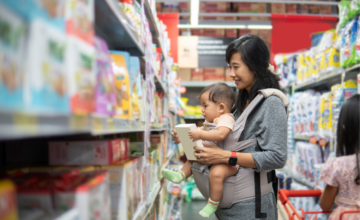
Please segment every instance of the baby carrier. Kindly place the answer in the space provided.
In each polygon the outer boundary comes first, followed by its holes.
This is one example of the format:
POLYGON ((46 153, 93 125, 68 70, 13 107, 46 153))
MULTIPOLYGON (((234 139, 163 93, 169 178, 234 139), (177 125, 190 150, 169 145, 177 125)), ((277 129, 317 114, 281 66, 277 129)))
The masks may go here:
MULTIPOLYGON (((255 197, 255 208, 256 218, 266 218, 266 213, 261 213, 261 196, 270 193, 274 190, 275 196, 277 193, 277 180, 275 170, 270 171, 268 170, 264 170, 260 172, 256 172, 251 168, 240 167, 236 175, 229 177, 224 180, 223 195, 218 206, 221 208, 229 208, 234 204, 255 197)), ((268 97, 274 95, 280 98, 284 102, 286 113, 288 113, 288 108, 289 102, 286 96, 280 91, 276 89, 265 89, 263 90, 259 90, 259 94, 254 99, 236 121, 232 132, 222 141, 216 143, 217 146, 225 150, 238 152, 256 144, 258 144, 256 138, 243 141, 239 141, 241 135, 245 127, 247 119, 253 110, 264 100, 268 97)), ((199 190, 206 199, 208 199, 210 195, 209 178, 209 174, 210 170, 209 165, 205 165, 198 162, 194 162, 191 167, 194 179, 199 190)), ((203 125, 207 131, 208 127, 215 126, 217 125, 207 123, 203 125)))

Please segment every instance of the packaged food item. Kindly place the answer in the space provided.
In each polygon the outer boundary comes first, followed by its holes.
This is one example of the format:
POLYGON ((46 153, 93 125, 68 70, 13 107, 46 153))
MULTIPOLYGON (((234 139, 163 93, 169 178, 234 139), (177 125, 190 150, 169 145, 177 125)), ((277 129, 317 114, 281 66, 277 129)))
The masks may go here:
POLYGON ((112 66, 114 75, 115 83, 115 90, 117 106, 116 107, 116 117, 127 119, 131 118, 132 114, 131 113, 130 87, 129 76, 127 65, 129 62, 129 54, 125 52, 111 51, 112 62, 112 66))
POLYGON ((25 24, 24 20, 4 6, 2 0, 0 3, 0 21, 3 27, 8 29, 0 35, 0 108, 6 110, 22 110, 24 106, 24 85, 25 67, 23 64, 25 57, 25 24))
POLYGON ((359 29, 360 23, 359 21, 360 17, 358 20, 358 30, 356 38, 355 47, 355 63, 359 63, 360 61, 360 33, 359 29))
POLYGON ((224 68, 204 68, 204 81, 224 81, 224 68))
POLYGON ((0 207, 0 219, 3 220, 17 220, 18 218, 17 206, 16 201, 16 190, 14 184, 9 180, 1 180, 0 183, 0 200, 2 201, 2 205, 0 207))
POLYGON ((331 131, 332 125, 332 117, 331 98, 331 94, 329 93, 325 93, 322 95, 322 99, 320 105, 320 119, 319 128, 322 132, 326 132, 331 131))
POLYGON ((340 63, 342 67, 346 67, 350 65, 352 56, 350 55, 354 54, 352 52, 354 48, 355 50, 355 41, 356 37, 352 33, 356 34, 357 30, 357 20, 351 20, 351 21, 347 23, 345 27, 342 30, 341 39, 340 58, 340 63))
POLYGON ((141 81, 142 79, 140 67, 140 62, 138 57, 134 57, 130 56, 129 75, 130 88, 131 102, 131 106, 132 118, 135 119, 140 119, 140 110, 141 112, 140 106, 139 93, 141 99, 142 95, 142 90, 141 81))
POLYGON ((191 74, 191 80, 194 81, 202 81, 203 79, 203 68, 194 68, 196 69, 192 69, 191 74))
POLYGON ((27 73, 25 79, 25 106, 27 111, 38 112, 45 112, 70 113, 69 90, 70 90, 69 83, 71 76, 67 65, 69 60, 66 59, 68 49, 69 49, 66 35, 62 32, 46 23, 44 20, 36 19, 30 23, 29 40, 25 64, 27 73))
POLYGON ((82 141, 65 141, 49 142, 49 164, 52 165, 107 165, 119 162, 122 156, 121 153, 121 144, 119 138, 114 140, 104 140, 82 141))
POLYGON ((107 45, 105 41, 99 37, 95 37, 94 44, 95 42, 96 55, 97 53, 96 60, 96 76, 97 82, 96 80, 95 97, 95 112, 99 114, 111 116, 115 115, 116 100, 115 99, 115 92, 114 77, 111 64, 107 45))
POLYGON ((271 3, 271 13, 276 14, 284 14, 286 10, 285 5, 286 4, 280 3, 271 3))
POLYGON ((132 217, 135 211, 133 206, 134 202, 133 181, 133 170, 132 165, 133 167, 132 161, 128 161, 124 163, 106 166, 102 166, 101 169, 108 171, 110 176, 110 191, 111 207, 111 211, 112 219, 124 220, 128 220, 132 219, 132 217))
POLYGON ((66 55, 69 78, 68 89, 69 89, 71 110, 73 113, 80 114, 88 114, 94 112, 94 97, 96 74, 95 63, 96 57, 95 50, 93 46, 82 41, 74 37, 68 37, 68 46, 66 55))
POLYGON ((81 0, 65 0, 65 4, 66 31, 68 35, 72 35, 77 37, 87 42, 92 45, 94 40, 94 22, 95 18, 94 11, 94 0, 89 0, 85 1, 81 0))

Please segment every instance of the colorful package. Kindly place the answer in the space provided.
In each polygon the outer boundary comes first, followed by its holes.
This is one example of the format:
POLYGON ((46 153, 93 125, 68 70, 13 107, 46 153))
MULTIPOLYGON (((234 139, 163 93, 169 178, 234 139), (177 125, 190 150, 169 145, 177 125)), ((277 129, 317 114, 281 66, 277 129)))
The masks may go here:
POLYGON ((108 166, 102 166, 101 168, 108 171, 110 176, 110 189, 111 207, 111 211, 112 219, 123 220, 130 220, 136 210, 133 209, 134 200, 133 183, 133 174, 132 161, 128 161, 128 162, 120 164, 116 164, 108 166))
POLYGON ((2 28, 9 28, 0 35, 0 109, 18 110, 22 110, 24 105, 24 93, 23 88, 25 67, 24 67, 23 63, 25 52, 25 24, 22 19, 0 4, 0 21, 2 28))
POLYGON ((66 30, 67 34, 75 36, 87 42, 92 45, 94 40, 94 22, 95 18, 94 11, 94 0, 66 0, 65 10, 66 26, 66 30))
POLYGON ((355 55, 355 49, 357 33, 358 24, 356 19, 352 20, 346 24, 346 25, 342 30, 342 36, 340 53, 340 57, 341 67, 345 67, 349 66, 354 63, 355 55))
POLYGON ((129 70, 130 93, 131 97, 131 106, 132 118, 135 119, 140 119, 140 111, 141 111, 140 107, 139 94, 141 99, 142 95, 142 89, 141 82, 142 78, 140 66, 140 62, 138 57, 132 57, 131 55, 130 59, 129 70))
POLYGON ((69 79, 69 84, 68 86, 70 95, 71 105, 71 112, 79 114, 86 114, 94 112, 94 99, 95 83, 96 75, 95 62, 96 56, 94 47, 74 37, 68 37, 68 47, 66 56, 68 69, 69 79))
POLYGON ((27 73, 25 79, 25 106, 27 111, 42 112, 47 112, 70 113, 68 86, 69 77, 67 67, 66 52, 68 48, 67 43, 67 38, 65 34, 41 20, 38 19, 31 22, 30 26, 29 41, 26 58, 26 71, 27 73))
POLYGON ((320 105, 320 118, 319 129, 322 131, 327 132, 325 131, 330 131, 332 127, 332 106, 331 102, 330 93, 325 93, 322 95, 322 99, 320 105))
POLYGON ((359 28, 360 24, 359 20, 360 18, 358 18, 358 30, 356 38, 355 49, 355 63, 359 63, 360 61, 360 33, 359 28))
POLYGON ((116 139, 114 140, 104 140, 82 141, 67 141, 49 142, 49 164, 52 165, 107 165, 115 163, 121 160, 121 146, 120 139, 116 139))
POLYGON ((111 116, 115 115, 115 109, 116 105, 115 92, 114 78, 112 69, 107 45, 105 41, 99 37, 95 37, 94 43, 95 41, 96 55, 96 79, 97 79, 95 91, 95 112, 101 114, 111 116))
POLYGON ((330 49, 325 50, 324 59, 324 65, 326 72, 335 71, 340 69, 340 54, 339 50, 334 47, 328 48, 330 49))
POLYGON ((16 199, 16 191, 15 187, 11 181, 7 180, 1 180, 0 183, 0 201, 2 201, 0 208, 0 219, 3 220, 17 220, 18 218, 17 208, 16 199))
POLYGON ((117 106, 116 107, 116 116, 120 118, 128 119, 132 117, 131 110, 131 104, 129 75, 127 65, 130 62, 126 62, 126 57, 131 57, 129 56, 124 56, 124 52, 116 52, 112 51, 110 55, 112 58, 112 66, 114 75, 115 83, 115 90, 117 106))

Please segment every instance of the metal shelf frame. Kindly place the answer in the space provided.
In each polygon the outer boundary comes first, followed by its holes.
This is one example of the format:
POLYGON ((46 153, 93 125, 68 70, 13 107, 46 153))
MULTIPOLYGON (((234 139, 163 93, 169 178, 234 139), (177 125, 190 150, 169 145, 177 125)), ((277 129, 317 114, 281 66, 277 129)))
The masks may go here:
MULTIPOLYGON (((217 83, 217 81, 182 81, 181 83, 181 87, 182 86, 190 88, 192 87, 195 88, 200 88, 205 87, 212 84, 217 83)), ((236 87, 235 83, 231 81, 227 81, 229 82, 223 82, 232 87, 236 87)))

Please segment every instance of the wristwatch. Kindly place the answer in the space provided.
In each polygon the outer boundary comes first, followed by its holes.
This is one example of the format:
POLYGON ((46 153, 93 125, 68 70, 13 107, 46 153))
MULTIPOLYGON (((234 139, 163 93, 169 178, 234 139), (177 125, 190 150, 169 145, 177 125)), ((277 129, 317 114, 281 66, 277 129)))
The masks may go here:
POLYGON ((237 160, 238 160, 236 152, 232 151, 231 152, 231 157, 229 159, 228 164, 231 166, 236 166, 237 164, 237 160))

